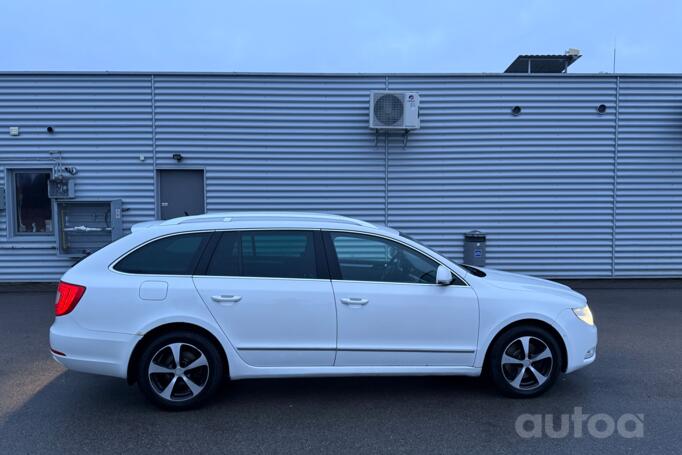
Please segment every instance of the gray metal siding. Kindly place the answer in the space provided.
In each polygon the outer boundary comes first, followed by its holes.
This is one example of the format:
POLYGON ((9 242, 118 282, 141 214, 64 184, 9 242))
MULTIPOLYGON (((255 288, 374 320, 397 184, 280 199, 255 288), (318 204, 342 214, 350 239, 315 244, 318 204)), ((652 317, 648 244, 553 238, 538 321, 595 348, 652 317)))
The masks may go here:
POLYGON ((172 158, 172 153, 182 153, 185 158, 181 165, 189 167, 206 167, 207 210, 306 210, 330 212, 360 217, 372 221, 383 221, 385 206, 385 155, 383 147, 374 147, 374 136, 368 129, 368 92, 384 88, 384 77, 283 77, 271 76, 249 77, 155 77, 155 118, 157 165, 177 167, 172 158))
MULTIPOLYGON (((79 199, 124 199, 124 227, 129 228, 131 224, 154 217, 153 159, 151 145, 151 101, 150 78, 145 76, 75 75, 0 75, 0 165, 4 171, 17 166, 24 167, 51 168, 53 164, 49 159, 49 150, 61 151, 64 164, 77 167, 76 194, 79 199), (11 138, 7 133, 9 126, 20 126, 21 136, 11 138), (51 136, 45 131, 51 125, 55 131, 51 136), (145 161, 140 161, 140 155, 145 156, 145 161)), ((74 262, 70 259, 56 256, 56 241, 38 242, 27 239, 9 239, 7 229, 7 210, 0 213, 0 281, 38 281, 55 280, 74 262)), ((0 172, 4 179, 6 172, 0 172)))
POLYGON ((478 228, 488 234, 488 264, 493 267, 545 276, 582 277, 611 275, 611 252, 613 219, 614 113, 616 84, 614 78, 574 78, 560 80, 534 76, 513 78, 503 77, 410 77, 390 79, 390 89, 420 92, 421 129, 409 135, 407 148, 393 141, 389 163, 389 223, 456 259, 462 258, 462 233, 478 228), (604 102, 609 108, 604 115, 597 114, 596 107, 604 102), (523 108, 520 115, 514 117, 510 111, 515 105, 523 108))
MULTIPOLYGON (((76 192, 78 199, 123 199, 125 230, 135 223, 156 217, 155 168, 197 168, 205 170, 207 210, 308 210, 338 213, 392 225, 459 261, 464 231, 478 228, 489 234, 488 263, 493 267, 550 277, 682 276, 682 79, 678 77, 591 76, 415 75, 342 75, 0 74, 0 185, 4 185, 5 169, 18 165, 49 168, 48 151, 61 150, 65 164, 77 167, 76 192), (422 129, 410 133, 405 148, 401 133, 375 135, 368 127, 369 91, 389 89, 420 92, 422 129), (20 126, 21 137, 9 137, 7 127, 20 126), (181 164, 171 159, 174 152, 184 155, 181 164), (606 104, 607 113, 598 115, 596 106, 606 104), (520 116, 511 115, 512 106, 522 107, 520 116), (55 135, 45 133, 46 126, 54 126, 55 135)), ((56 256, 55 242, 13 240, 7 231, 7 211, 0 211, 0 281, 55 280, 72 261, 56 256)))
POLYGON ((615 248, 615 275, 620 276, 682 276, 682 77, 624 77, 620 83, 620 102, 617 186, 616 190, 617 210, 615 248))

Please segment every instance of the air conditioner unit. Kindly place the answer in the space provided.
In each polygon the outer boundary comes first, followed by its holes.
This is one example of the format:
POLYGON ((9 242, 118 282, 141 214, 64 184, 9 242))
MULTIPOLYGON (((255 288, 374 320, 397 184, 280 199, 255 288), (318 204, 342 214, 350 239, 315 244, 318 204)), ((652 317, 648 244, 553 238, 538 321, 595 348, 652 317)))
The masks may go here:
POLYGON ((370 128, 377 129, 390 129, 409 130, 420 128, 419 112, 419 94, 414 92, 380 91, 371 92, 370 99, 370 128))

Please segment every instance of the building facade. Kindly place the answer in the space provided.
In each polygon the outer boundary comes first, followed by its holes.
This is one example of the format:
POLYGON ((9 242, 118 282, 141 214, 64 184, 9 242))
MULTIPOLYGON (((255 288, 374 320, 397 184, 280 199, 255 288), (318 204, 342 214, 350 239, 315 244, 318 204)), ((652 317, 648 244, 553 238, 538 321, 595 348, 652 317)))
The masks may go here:
POLYGON ((516 75, 352 75, 69 73, 0 73, 0 281, 54 281, 83 253, 139 222, 165 216, 177 200, 200 206, 200 211, 267 210, 300 210, 338 213, 393 226, 455 260, 461 260, 463 233, 476 228, 488 234, 487 265, 550 278, 682 277, 682 75, 516 75), (419 92, 421 128, 408 133, 369 130, 369 95, 376 90, 419 92))

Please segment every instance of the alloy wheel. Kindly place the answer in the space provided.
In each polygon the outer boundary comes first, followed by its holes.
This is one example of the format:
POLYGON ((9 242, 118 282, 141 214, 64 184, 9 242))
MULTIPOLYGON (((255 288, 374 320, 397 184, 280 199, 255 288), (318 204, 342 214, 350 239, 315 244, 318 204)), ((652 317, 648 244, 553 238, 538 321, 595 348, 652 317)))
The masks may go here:
POLYGON ((547 344, 539 338, 532 336, 522 336, 509 343, 503 352, 501 360, 501 368, 504 377, 510 385, 516 389, 527 391, 535 389, 543 385, 550 377, 554 363, 552 352, 547 344))
POLYGON ((148 378, 154 392, 164 399, 171 401, 184 401, 195 397, 207 386, 209 375, 209 367, 207 358, 202 351, 190 344, 178 342, 166 345, 157 351, 152 358, 148 367, 148 378))

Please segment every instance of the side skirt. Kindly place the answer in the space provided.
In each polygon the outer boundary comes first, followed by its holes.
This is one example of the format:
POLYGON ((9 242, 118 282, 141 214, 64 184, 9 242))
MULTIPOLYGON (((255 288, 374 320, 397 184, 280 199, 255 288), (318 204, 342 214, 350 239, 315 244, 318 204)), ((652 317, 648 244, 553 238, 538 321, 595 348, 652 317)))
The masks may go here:
POLYGON ((305 376, 310 377, 333 377, 356 376, 422 376, 437 375, 470 376, 476 377, 481 375, 481 368, 469 367, 435 366, 382 366, 374 367, 360 366, 356 367, 350 366, 336 367, 332 366, 318 367, 251 367, 243 365, 230 369, 230 376, 232 380, 255 378, 280 378, 305 376))

